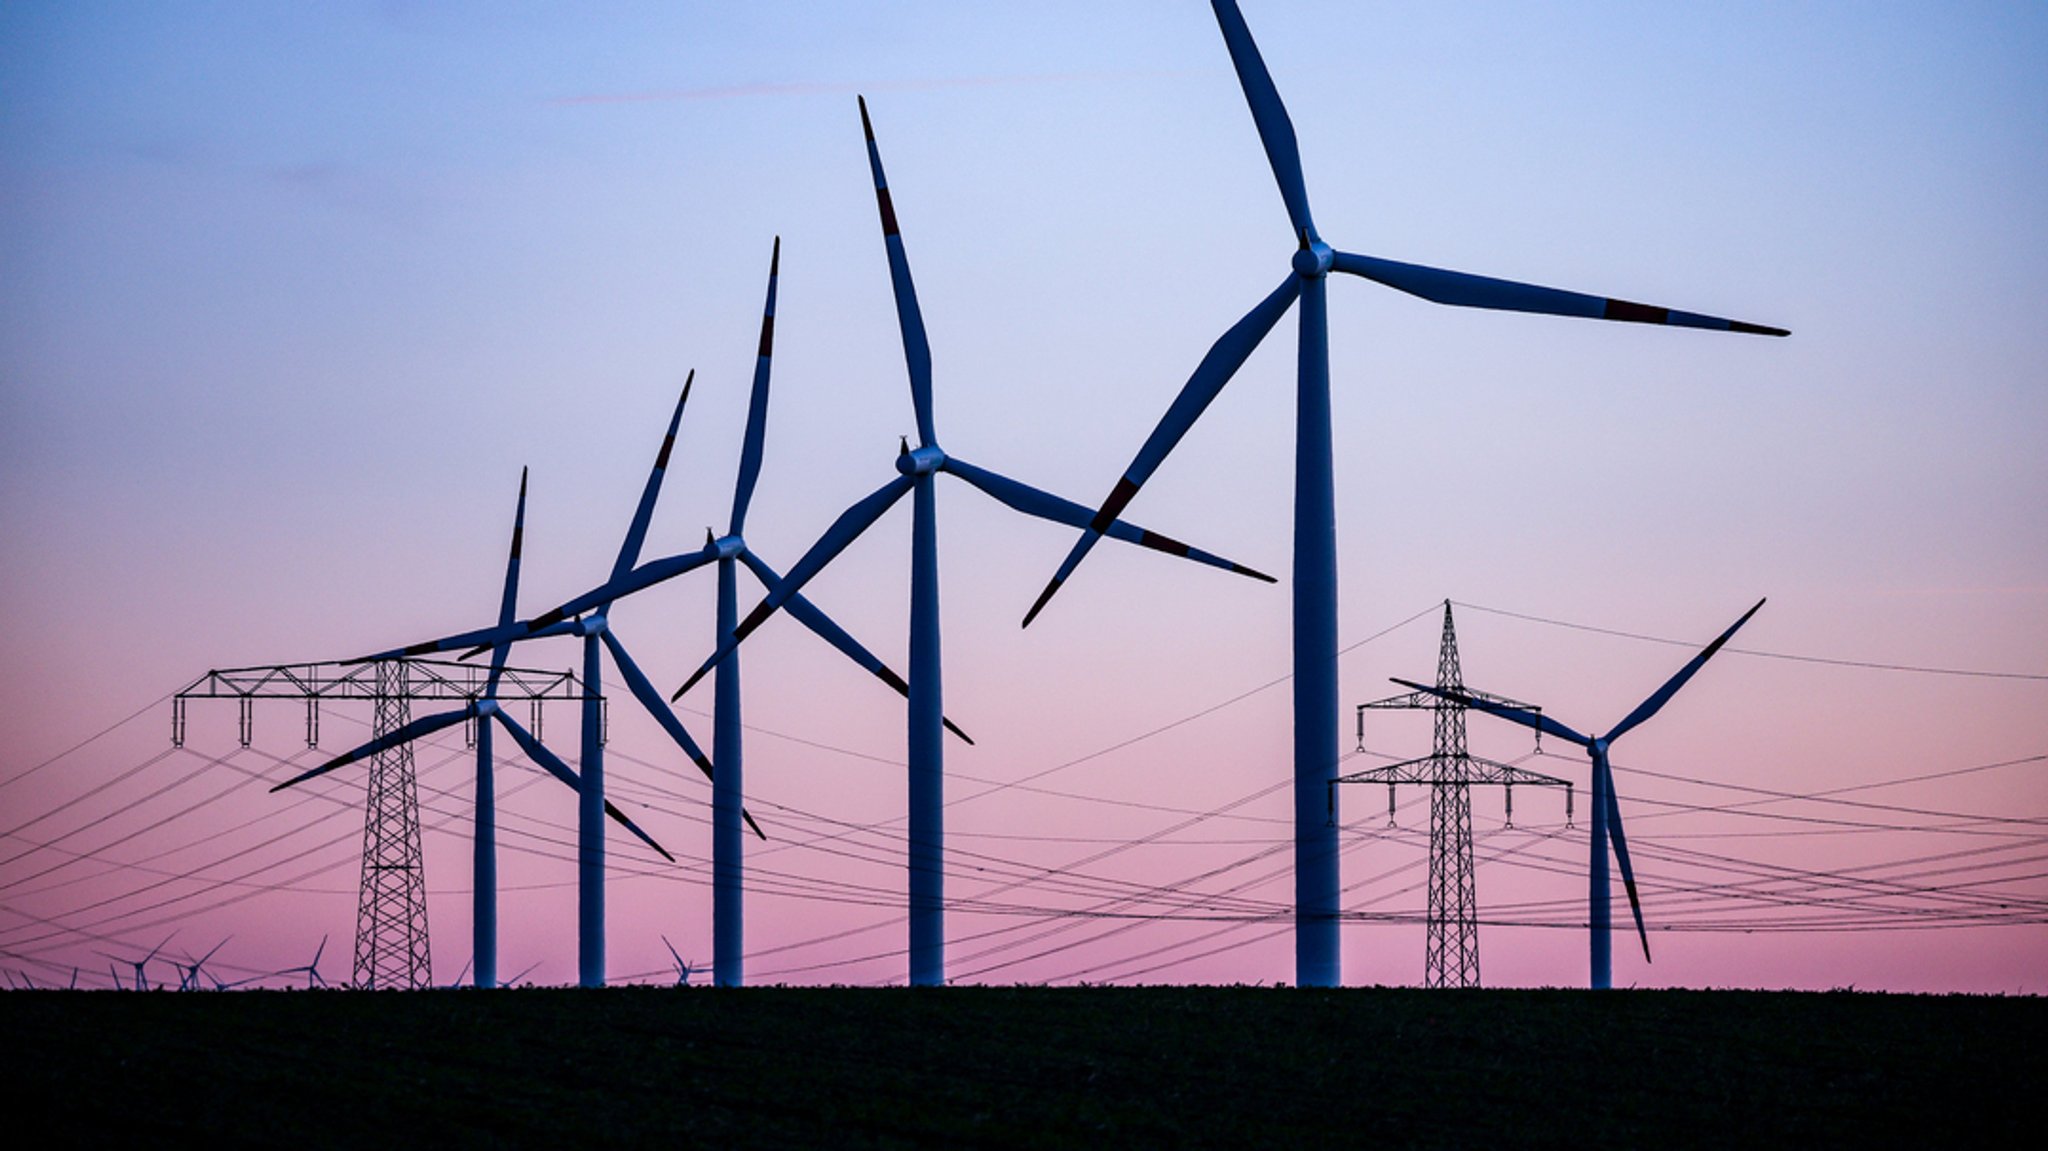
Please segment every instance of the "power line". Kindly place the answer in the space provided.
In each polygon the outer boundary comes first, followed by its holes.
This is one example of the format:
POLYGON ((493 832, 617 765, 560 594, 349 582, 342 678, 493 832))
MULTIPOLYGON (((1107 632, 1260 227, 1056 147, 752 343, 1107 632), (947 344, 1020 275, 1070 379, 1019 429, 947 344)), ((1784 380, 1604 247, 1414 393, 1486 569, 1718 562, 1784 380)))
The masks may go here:
MULTIPOLYGON (((1824 657, 1754 649, 1727 647, 1726 652, 1776 660, 1871 670, 1880 670, 1959 677, 2048 682, 2048 674, 1948 668, 1824 657)), ((1696 641, 1675 639, 1556 619, 1454 600, 1458 607, 1566 629, 1681 647, 1696 647, 1696 641)))

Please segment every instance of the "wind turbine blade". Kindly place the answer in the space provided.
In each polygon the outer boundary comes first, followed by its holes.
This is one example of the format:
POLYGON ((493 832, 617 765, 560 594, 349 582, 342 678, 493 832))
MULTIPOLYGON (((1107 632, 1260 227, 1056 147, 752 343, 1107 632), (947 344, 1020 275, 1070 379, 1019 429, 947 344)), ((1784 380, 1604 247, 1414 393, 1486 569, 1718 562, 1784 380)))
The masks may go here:
POLYGON ((439 713, 414 720, 395 730, 374 738, 358 747, 269 789, 273 793, 312 779, 353 762, 367 758, 399 745, 454 725, 470 718, 476 713, 473 705, 454 711, 439 713))
POLYGON ((1682 686, 1764 605, 1765 599, 1760 600, 1714 640, 1659 689, 1644 701, 1612 730, 1605 737, 1610 743, 1657 713, 1682 686))
POLYGON ((464 651, 457 656, 458 661, 467 661, 493 650, 499 642, 515 643, 575 633, 578 624, 573 620, 563 620, 533 631, 531 623, 517 623, 507 628, 490 630, 479 634, 490 638, 464 651))
POLYGON ((655 461, 644 487, 608 582, 616 582, 629 573, 638 562, 640 553, 663 482, 668 464, 694 380, 694 369, 688 374, 655 461))
POLYGON ((1284 282, 1230 328, 1212 346, 1094 516, 1084 532, 1024 618, 1023 625, 1028 627, 1090 550, 1175 447, 1299 295, 1302 279, 1291 272, 1284 282))
POLYGON ((1650 961, 1650 952, 1637 888, 1628 851, 1611 770, 1604 755, 1597 757, 1596 769, 1605 772, 1609 832, 1631 911, 1646 961, 1650 961))
POLYGON ((583 612, 608 605, 613 601, 684 574, 716 559, 716 549, 708 544, 697 551, 665 557, 642 564, 621 578, 612 580, 527 622, 526 627, 530 632, 538 632, 583 612))
MULTIPOLYGON (((492 713, 510 733, 528 757, 573 790, 581 793, 580 777, 563 761, 502 710, 492 713)), ((673 856, 615 807, 610 801, 606 799, 604 806, 607 814, 669 861, 673 863, 673 856)))
POLYGON ((519 624, 508 629, 496 626, 472 630, 436 639, 340 661, 345 664, 360 664, 415 657, 465 648, 464 659, 474 652, 487 651, 507 635, 522 639, 527 630, 519 624))
POLYGON ((670 863, 675 862, 673 855, 664 848, 608 799, 603 803, 606 814, 620 824, 670 863))
MULTIPOLYGON (((646 710, 681 748, 708 780, 714 778, 714 765, 690 735, 672 709, 630 655, 610 628, 600 633, 630 691, 646 710)), ((759 838, 766 840, 764 834, 749 813, 742 808, 742 817, 759 838)))
MULTIPOLYGON (((795 594, 783 606, 794 618, 906 699, 910 695, 907 682, 856 640, 820 609, 800 594, 795 594)), ((764 585, 771 589, 781 582, 781 577, 768 565, 749 550, 742 550, 740 557, 764 585)), ((973 746, 974 740, 948 718, 942 717, 942 725, 966 743, 973 746)))
POLYGON ((858 99, 882 226, 908 371, 921 447, 934 443, 930 349, 915 290, 864 97, 858 99))
POLYGON ((527 470, 523 467, 514 528, 511 542, 498 622, 498 629, 501 635, 494 643, 487 685, 483 694, 485 698, 495 698, 497 686, 509 653, 510 641, 501 634, 517 620, 516 602, 523 543, 523 524, 526 505, 527 485, 527 470))
POLYGON ((1467 307, 1674 326, 1758 335, 1787 336, 1789 330, 1592 295, 1337 251, 1333 258, 1333 269, 1365 278, 1436 303, 1467 307))
MULTIPOLYGON (((942 469, 956 475, 1012 509, 1024 514, 1073 527, 1092 528, 1093 512, 1079 504, 977 466, 957 457, 949 456, 942 465, 942 469)), ((1117 518, 1110 522, 1102 533, 1112 538, 1271 583, 1276 581, 1274 577, 1117 518)))
POLYGON ((744 523, 762 466, 771 376, 773 335, 779 268, 779 235, 774 242, 749 409, 732 510, 729 531, 736 535, 743 534, 744 523))
POLYGON ((1294 231, 1304 248, 1316 234, 1309 207, 1295 131, 1281 98, 1235 0, 1212 0, 1212 6, 1284 201, 1294 231))
POLYGON ((1591 747, 1592 740, 1540 712, 1499 704, 1455 690, 1447 690, 1394 677, 1391 681, 1410 689, 1426 693, 1469 708, 1482 711, 1584 747, 1591 747))
POLYGON ((724 644, 669 698, 678 699, 789 599, 915 485, 910 476, 899 476, 848 508, 799 560, 784 580, 780 581, 737 627, 731 640, 724 644))
POLYGON ((508 731, 528 758, 573 790, 580 792, 581 788, 580 778, 563 760, 533 737, 526 729, 502 710, 497 710, 491 713, 508 731))

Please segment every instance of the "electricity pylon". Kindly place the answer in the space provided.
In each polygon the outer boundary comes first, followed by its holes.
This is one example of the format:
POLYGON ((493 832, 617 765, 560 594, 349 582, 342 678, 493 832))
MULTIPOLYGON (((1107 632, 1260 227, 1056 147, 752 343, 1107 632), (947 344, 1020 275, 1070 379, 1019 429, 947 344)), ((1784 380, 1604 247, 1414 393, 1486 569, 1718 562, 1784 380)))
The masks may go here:
MULTIPOLYGON (((1430 787, 1431 800, 1425 987, 1477 987, 1480 983, 1476 885, 1472 851, 1470 788, 1474 785, 1499 785, 1505 789, 1508 821, 1512 824, 1512 788, 1516 785, 1566 788, 1567 819, 1572 811, 1572 785, 1568 781, 1470 755, 1466 746, 1465 706, 1419 691, 1358 705, 1358 747, 1364 751, 1364 722, 1367 709, 1431 709, 1434 713, 1434 740, 1431 755, 1339 777, 1332 784, 1381 782, 1389 787, 1389 822, 1393 817, 1395 788, 1402 783, 1430 787)), ((1531 711, 1534 706, 1471 691, 1463 686, 1450 600, 1445 601, 1437 687, 1531 711)))
MULTIPOLYGON (((363 856, 352 986, 363 989, 432 987, 430 948, 415 774, 410 743, 403 743, 372 756, 366 784, 363 856)), ((383 736, 408 724, 411 701, 474 700, 484 688, 476 665, 431 660, 395 659, 353 664, 293 664, 211 671, 173 697, 173 744, 183 746, 186 725, 185 712, 189 699, 236 698, 239 705, 239 741, 246 748, 253 740, 253 700, 261 698, 299 698, 305 702, 307 748, 319 746, 319 702, 338 699, 375 701, 374 735, 383 736)), ((543 700, 584 700, 587 691, 573 673, 506 668, 497 692, 503 701, 526 699, 531 706, 531 731, 539 738, 543 700)), ((475 726, 466 724, 463 731, 473 741, 475 726)))

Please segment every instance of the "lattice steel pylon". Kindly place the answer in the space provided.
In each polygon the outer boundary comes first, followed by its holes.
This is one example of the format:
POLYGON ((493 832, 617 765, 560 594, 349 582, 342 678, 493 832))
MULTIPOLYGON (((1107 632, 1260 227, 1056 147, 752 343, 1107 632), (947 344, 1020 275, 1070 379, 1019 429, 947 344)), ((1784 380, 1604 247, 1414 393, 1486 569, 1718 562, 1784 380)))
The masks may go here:
MULTIPOLYGON (((364 989, 416 989, 432 986, 424 871, 413 754, 409 741, 375 754, 368 769, 362 869, 354 959, 354 986, 364 989)), ((379 736, 398 730, 411 720, 405 660, 378 661, 374 733, 379 736)))
MULTIPOLYGON (((1365 712, 1370 709, 1431 709, 1434 714, 1434 735, 1431 755, 1339 777, 1336 783, 1385 783, 1389 789, 1389 821, 1393 816, 1395 787, 1405 783, 1431 788, 1427 929, 1424 982, 1427 987, 1475 987, 1480 985, 1477 902, 1472 840, 1471 789, 1473 785, 1501 785, 1506 790, 1508 818, 1511 824, 1513 785, 1565 787, 1567 819, 1572 809, 1572 786, 1568 781, 1470 755, 1466 746, 1465 706, 1416 691, 1358 706, 1358 743, 1363 751, 1365 712)), ((1463 685, 1451 605, 1446 599, 1436 686, 1531 711, 1539 710, 1532 705, 1469 690, 1463 685)))
MULTIPOLYGON (((413 757, 408 743, 367 758, 363 861, 352 987, 408 989, 432 987, 422 850, 413 757)), ((183 747, 189 700, 236 699, 240 745, 247 749, 253 742, 254 702, 259 699, 301 699, 305 708, 306 747, 319 747, 321 701, 373 701, 375 737, 406 726, 412 701, 474 702, 483 690, 483 669, 476 665, 420 658, 369 662, 281 664, 209 671, 172 697, 172 743, 183 747)), ((498 688, 500 700, 529 702, 530 728, 537 739, 543 731, 542 706, 545 701, 583 701, 588 693, 573 672, 506 667, 498 688)), ((462 730, 473 741, 474 723, 465 723, 462 730)), ((597 696, 601 717, 607 702, 597 696)))

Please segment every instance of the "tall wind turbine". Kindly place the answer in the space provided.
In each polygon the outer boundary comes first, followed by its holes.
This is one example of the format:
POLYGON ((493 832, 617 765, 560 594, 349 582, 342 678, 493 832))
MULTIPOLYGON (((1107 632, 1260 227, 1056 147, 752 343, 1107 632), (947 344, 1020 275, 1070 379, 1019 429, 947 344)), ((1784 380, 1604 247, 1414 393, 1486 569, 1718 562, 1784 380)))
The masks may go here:
POLYGON ((1609 731, 1599 736, 1582 735, 1542 712, 1518 708, 1459 690, 1446 690, 1395 678, 1396 683, 1499 717, 1585 748, 1592 763, 1589 886, 1590 978, 1593 989, 1608 989, 1611 985, 1611 886, 1608 869, 1609 841, 1619 868, 1646 962, 1651 955, 1609 763, 1610 744, 1657 713, 1686 682, 1764 605, 1763 598, 1609 731))
MULTIPOLYGON (((860 107, 910 381, 919 446, 912 450, 904 439, 894 464, 899 475, 843 513, 792 569, 675 694, 679 696, 721 661, 781 606, 796 604, 799 590, 905 494, 914 494, 908 698, 910 981, 914 986, 944 983, 943 872, 943 732, 936 503, 936 476, 948 472, 1019 513, 1079 528, 1089 523, 1089 511, 1080 505, 974 465, 943 450, 937 442, 932 407, 931 359, 928 341, 864 97, 860 107)), ((1272 578, 1173 540, 1118 521, 1104 527, 1110 536, 1271 582, 1272 578)))
MULTIPOLYGON (((489 672, 483 692, 462 708, 423 717, 378 737, 270 789, 273 793, 465 721, 476 721, 476 824, 473 845, 473 944, 477 987, 497 986, 495 795, 491 719, 501 723, 526 755, 579 794, 579 955, 590 959, 592 907, 597 926, 596 961, 602 974, 602 816, 609 815, 668 860, 674 857, 602 796, 602 776, 587 757, 581 777, 506 713, 496 695, 512 643, 508 637, 493 640, 489 672), (591 840, 596 840, 597 873, 593 878, 588 862, 591 840), (594 804, 599 818, 589 817, 594 804)), ((527 472, 523 471, 497 627, 492 633, 504 633, 514 627, 527 487, 527 472)), ((599 729, 594 714, 598 691, 592 659, 585 653, 585 756, 599 729)), ((367 657, 363 661, 396 658, 467 645, 476 633, 466 634, 367 657)), ((560 626, 548 634, 561 634, 571 629, 560 626)))
MULTIPOLYGON (((603 743, 601 737, 601 649, 608 652, 631 693, 715 786, 714 766, 618 638, 608 616, 613 603, 634 590, 717 560, 717 550, 709 543, 699 551, 639 565, 639 559, 694 380, 693 371, 686 380, 608 579, 594 590, 529 622, 519 623, 507 607, 496 627, 452 636, 404 649, 407 655, 470 647, 465 656, 506 649, 513 643, 567 633, 582 638, 585 689, 581 738, 584 789, 580 792, 578 850, 579 878, 579 985, 589 987, 602 986, 605 980, 604 846, 601 817, 613 808, 603 797, 603 743)), ((753 827, 753 819, 741 810, 738 818, 753 827)))
POLYGON ((1333 250, 1315 231, 1292 122, 1234 0, 1211 2, 1282 197, 1298 245, 1287 278, 1214 343, 1025 617, 1027 627, 1294 301, 1301 301, 1297 380, 1297 443, 1293 564, 1294 797, 1295 805, 1296 982, 1303 986, 1333 986, 1341 982, 1337 821, 1329 818, 1327 795, 1338 764, 1337 555, 1325 284, 1330 271, 1355 275, 1440 304, 1783 336, 1783 329, 1333 250))
MULTIPOLYGON (((608 603, 714 562, 718 568, 716 641, 729 655, 716 666, 713 754, 717 771, 699 757, 713 784, 714 981, 719 986, 741 986, 744 980, 744 824, 753 825, 744 810, 744 765, 739 656, 723 646, 734 635, 737 618, 738 566, 745 566, 770 591, 783 578, 747 544, 743 530, 764 459, 779 269, 779 236, 774 242, 746 426, 727 534, 707 537, 702 549, 634 565, 638 544, 623 552, 607 583, 520 626, 514 638, 549 634, 553 628, 584 626, 567 620, 580 613, 602 617, 608 603)), ((802 595, 792 595, 786 606, 805 626, 898 693, 908 696, 908 683, 802 595)), ((670 714, 666 705, 634 668, 636 693, 657 716, 670 714)), ((642 534, 668 448, 666 443, 635 523, 642 534)), ((948 719, 943 725, 961 739, 973 742, 948 719)))

